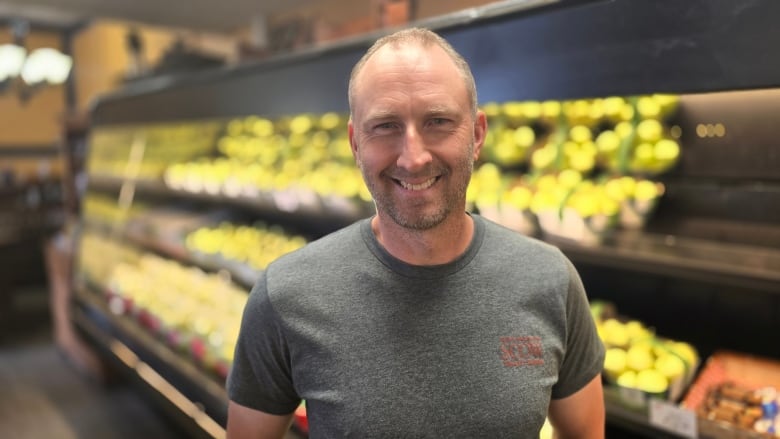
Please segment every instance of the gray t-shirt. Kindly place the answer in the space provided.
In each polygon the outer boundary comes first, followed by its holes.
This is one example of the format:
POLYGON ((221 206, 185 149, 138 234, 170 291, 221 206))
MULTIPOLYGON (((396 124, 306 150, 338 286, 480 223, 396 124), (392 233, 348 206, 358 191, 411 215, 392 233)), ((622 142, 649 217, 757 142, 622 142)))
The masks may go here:
POLYGON ((475 235, 465 254, 449 264, 430 266, 412 266, 393 257, 377 242, 367 218, 274 261, 252 290, 244 313, 239 340, 227 388, 230 399, 242 405, 273 414, 291 414, 302 398, 306 400, 311 438, 480 438, 537 438, 551 399, 572 395, 602 370, 604 349, 596 333, 582 284, 573 266, 558 249, 474 215, 475 235))

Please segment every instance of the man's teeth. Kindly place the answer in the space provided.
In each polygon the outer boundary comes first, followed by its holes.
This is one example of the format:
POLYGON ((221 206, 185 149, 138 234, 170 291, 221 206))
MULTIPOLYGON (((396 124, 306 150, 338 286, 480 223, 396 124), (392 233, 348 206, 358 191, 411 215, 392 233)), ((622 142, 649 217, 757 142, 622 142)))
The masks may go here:
POLYGON ((414 184, 408 183, 400 179, 399 182, 403 188, 414 191, 423 190, 428 188, 433 185, 437 178, 434 177, 422 183, 418 184, 414 184))

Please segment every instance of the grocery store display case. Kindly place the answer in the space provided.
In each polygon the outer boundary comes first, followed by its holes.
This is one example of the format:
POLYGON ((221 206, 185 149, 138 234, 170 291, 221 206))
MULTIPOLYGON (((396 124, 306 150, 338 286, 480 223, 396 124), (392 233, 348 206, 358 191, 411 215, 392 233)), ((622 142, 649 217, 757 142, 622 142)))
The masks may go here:
MULTIPOLYGON (((421 23, 440 31, 472 65, 483 109, 489 113, 493 139, 476 170, 480 191, 469 200, 471 209, 559 246, 580 270, 591 300, 608 302, 626 316, 646 322, 658 335, 695 345, 702 360, 720 348, 777 358, 775 338, 780 306, 780 161, 774 142, 780 107, 780 61, 770 56, 780 33, 773 21, 780 9, 774 1, 631 2, 620 0, 526 3, 478 8, 421 23), (555 208, 550 225, 547 204, 531 204, 544 183, 575 174, 588 188, 605 191, 612 180, 649 190, 647 198, 596 203, 568 186, 567 199, 587 200, 555 208), (595 151, 589 158, 566 151, 579 137, 595 151), (649 207, 628 223, 626 208, 650 200, 649 207), (500 153, 499 139, 511 130, 515 150, 500 153), (609 151, 606 130, 618 133, 612 156, 609 151), (642 157, 643 143, 657 145, 649 156, 642 157), (622 109, 609 116, 607 97, 622 109), (630 128, 622 136, 619 122, 630 128), (575 116, 581 106, 589 115, 575 116)), ((183 76, 151 79, 99 100, 91 116, 87 190, 83 203, 75 286, 75 323, 92 342, 196 436, 223 437, 227 398, 224 387, 243 302, 259 272, 275 257, 372 213, 372 204, 352 162, 346 137, 347 86, 350 70, 378 33, 253 64, 183 76)), ((608 399, 608 422, 650 437, 675 435, 648 419, 648 413, 608 399)))

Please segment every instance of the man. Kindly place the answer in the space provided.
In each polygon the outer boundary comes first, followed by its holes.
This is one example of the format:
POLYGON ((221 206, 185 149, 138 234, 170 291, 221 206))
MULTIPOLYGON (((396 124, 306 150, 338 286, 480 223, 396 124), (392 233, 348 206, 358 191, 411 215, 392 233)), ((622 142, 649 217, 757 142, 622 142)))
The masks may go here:
POLYGON ((409 29, 380 39, 355 66, 348 86, 351 115, 348 130, 354 156, 375 201, 377 214, 321 239, 271 264, 249 296, 229 383, 228 437, 233 438, 282 438, 291 421, 291 414, 302 399, 306 399, 311 437, 354 438, 536 438, 547 415, 560 437, 595 438, 604 435, 604 413, 600 375, 604 352, 591 319, 584 290, 574 268, 556 248, 507 230, 465 210, 465 191, 487 130, 486 116, 478 110, 474 80, 466 63, 442 38, 424 29, 409 29))

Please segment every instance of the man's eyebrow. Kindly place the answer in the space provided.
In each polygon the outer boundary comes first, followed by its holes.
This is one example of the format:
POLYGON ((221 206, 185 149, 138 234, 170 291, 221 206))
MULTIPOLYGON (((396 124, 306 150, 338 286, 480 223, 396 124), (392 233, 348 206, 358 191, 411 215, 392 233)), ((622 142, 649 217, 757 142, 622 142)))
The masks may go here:
POLYGON ((389 118, 396 117, 397 113, 391 110, 383 109, 379 109, 377 110, 372 110, 366 115, 365 120, 370 120, 385 119, 389 118))
POLYGON ((443 117, 454 118, 459 116, 460 112, 450 107, 446 106, 434 106, 426 109, 424 113, 425 117, 443 117))
MULTIPOLYGON (((458 115, 458 111, 449 106, 443 105, 436 105, 423 109, 422 114, 425 118, 436 117, 440 117, 444 116, 451 117, 458 115)), ((376 121, 392 119, 397 118, 399 114, 395 111, 390 109, 376 109, 370 111, 365 117, 363 123, 365 124, 369 124, 376 121)))
POLYGON ((427 109, 424 114, 429 116, 446 115, 450 115, 455 114, 458 112, 453 110, 446 107, 434 107, 427 109))
POLYGON ((397 113, 387 110, 381 110, 377 111, 373 111, 366 115, 362 122, 360 126, 364 128, 370 126, 375 123, 379 121, 386 121, 391 120, 397 117, 397 113))
POLYGON ((434 105, 427 107, 425 110, 426 113, 447 113, 454 112, 454 110, 450 107, 446 105, 434 105))

